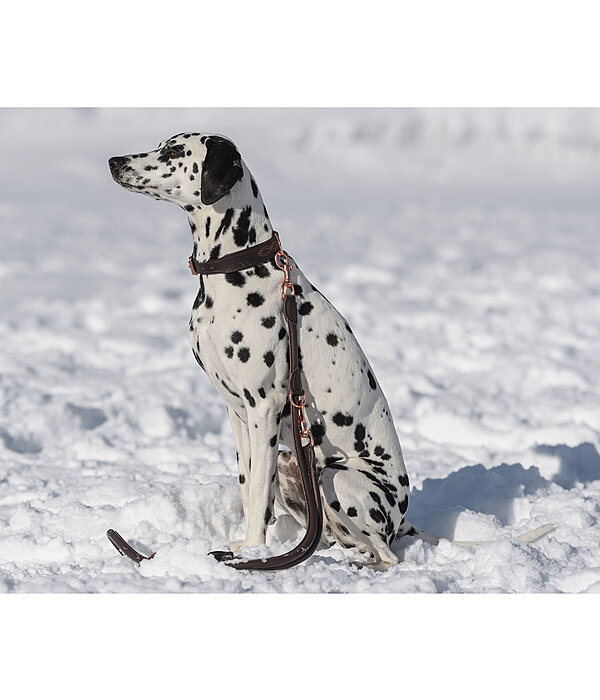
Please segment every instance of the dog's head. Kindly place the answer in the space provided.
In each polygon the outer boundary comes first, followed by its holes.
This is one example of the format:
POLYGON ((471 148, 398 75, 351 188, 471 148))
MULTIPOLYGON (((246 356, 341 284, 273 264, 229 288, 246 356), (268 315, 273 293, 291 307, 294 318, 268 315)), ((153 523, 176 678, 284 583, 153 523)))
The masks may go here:
POLYGON ((201 205, 212 205, 230 193, 232 189, 244 177, 244 167, 240 154, 234 144, 224 136, 192 133, 181 133, 161 143, 156 150, 145 153, 109 158, 109 167, 114 180, 127 189, 149 195, 154 198, 174 202, 185 208, 201 205))

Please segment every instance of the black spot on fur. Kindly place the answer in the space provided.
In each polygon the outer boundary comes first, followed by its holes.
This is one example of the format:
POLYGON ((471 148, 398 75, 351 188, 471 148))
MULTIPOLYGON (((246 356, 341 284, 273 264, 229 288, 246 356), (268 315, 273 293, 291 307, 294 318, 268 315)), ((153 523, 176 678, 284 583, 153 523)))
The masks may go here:
POLYGON ((242 211, 236 224, 233 228, 234 241, 238 247, 243 247, 248 244, 249 236, 249 227, 251 208, 246 206, 242 211))
POLYGON ((384 495, 385 495, 387 502, 388 500, 389 505, 393 507, 394 506, 396 502, 396 498, 395 497, 390 491, 386 491, 384 495))
POLYGON ((271 328, 274 326, 275 322, 275 318, 274 316, 271 316, 267 317, 263 317, 261 321, 261 325, 266 328, 271 328))
POLYGON ((271 439, 269 444, 270 444, 271 447, 274 447, 277 443, 278 439, 278 435, 276 433, 271 439))
POLYGON ((281 340, 285 337, 287 333, 285 327, 282 327, 279 332, 278 337, 281 340))
POLYGON ((398 503, 398 507, 400 511, 401 514, 405 514, 407 510, 408 506, 408 495, 406 495, 404 499, 400 502, 398 503))
POLYGON ((256 308, 260 306, 265 302, 264 298, 259 292, 254 292, 247 295, 247 302, 249 306, 256 308))
POLYGON ((355 507, 352 506, 347 509, 347 515, 350 517, 356 517, 357 515, 357 511, 355 507))
MULTIPOLYGON (((189 212, 194 211, 195 208, 194 205, 189 204, 191 205, 185 205, 185 210, 189 212)), ((165 177, 164 175, 163 177, 165 177)))
POLYGON ((236 271, 238 272, 225 273, 225 280, 230 284, 236 287, 242 287, 246 284, 246 279, 242 272, 236 271))
POLYGON ((398 480, 399 484, 404 487, 408 487, 409 485, 409 480, 408 476, 406 474, 398 476, 398 480))
POLYGON ((253 178, 251 178, 251 186, 253 194, 255 198, 258 196, 258 189, 256 184, 253 178))
POLYGON ((365 459, 366 462, 371 465, 375 467, 373 471, 386 474, 385 470, 382 470, 381 467, 383 466, 383 462, 378 461, 370 459, 365 459))
POLYGON ((319 423, 315 423, 310 426, 311 432, 313 436, 314 444, 317 446, 321 444, 323 440, 325 433, 325 427, 319 423))
POLYGON ((310 302, 306 301, 302 303, 298 309, 298 313, 303 316, 309 315, 313 309, 313 306, 310 302))
POLYGON ((217 245, 213 247, 211 251, 209 256, 209 260, 214 260, 218 258, 220 253, 220 248, 221 248, 220 244, 217 244, 217 245))
POLYGON ((215 233, 215 242, 220 236, 220 235, 224 234, 229 227, 231 223, 234 212, 233 209, 228 209, 225 213, 215 233))
POLYGON ((234 348, 231 346, 227 346, 224 351, 227 357, 231 359, 233 356, 234 352, 234 348))
POLYGON ((246 398, 250 406, 253 408, 256 406, 256 401, 247 389, 244 389, 244 395, 246 398))
POLYGON ((243 334, 238 330, 237 330, 232 333, 231 337, 231 341, 235 344, 236 344, 240 343, 243 338, 243 334))
POLYGON ((254 268, 254 270, 255 274, 260 278, 265 278, 270 277, 270 272, 266 266, 264 265, 259 265, 254 268))
POLYGON ((370 370, 367 373, 367 375, 369 380, 369 384, 371 389, 374 390, 377 388, 377 385, 374 377, 370 370))
POLYGON ((243 474, 239 474, 239 481, 240 485, 243 485, 245 482, 245 476, 243 474))
POLYGON ((356 427, 354 435, 355 439, 354 447, 356 451, 360 451, 364 450, 364 440, 366 436, 365 426, 359 423, 356 427))
POLYGON ((335 500, 330 503, 331 508, 337 512, 339 512, 340 508, 340 504, 339 501, 335 500))
POLYGON ((245 363, 249 360, 250 356, 250 352, 249 348, 245 347, 241 347, 238 352, 238 358, 239 358, 241 362, 245 363))
POLYGON ((371 517, 375 522, 380 523, 384 522, 385 520, 385 516, 378 510, 374 509, 370 509, 369 513, 371 517))
POLYGON ((267 351, 264 355, 263 357, 264 361, 267 366, 267 367, 271 367, 273 365, 274 359, 274 355, 271 351, 267 351))
POLYGON ((260 387, 258 391, 259 395, 262 399, 265 399, 266 397, 266 393, 264 389, 264 388, 260 387))
POLYGON ((329 333, 326 338, 327 342, 330 346, 334 347, 338 345, 338 339, 337 335, 333 333, 329 333))
POLYGON ((205 303, 205 307, 208 309, 212 308, 214 304, 214 302, 212 298, 208 295, 206 297, 205 303))
POLYGON ((353 421, 353 416, 349 415, 345 415, 340 412, 337 412, 332 419, 335 424, 341 427, 348 426, 352 425, 353 421))

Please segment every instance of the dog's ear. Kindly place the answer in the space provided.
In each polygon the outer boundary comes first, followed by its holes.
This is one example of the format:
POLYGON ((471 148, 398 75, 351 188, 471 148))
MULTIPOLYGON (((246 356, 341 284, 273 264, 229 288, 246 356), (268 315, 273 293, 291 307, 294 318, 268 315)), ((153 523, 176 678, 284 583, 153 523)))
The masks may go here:
POLYGON ((212 205, 230 191, 234 184, 240 180, 243 174, 240 154, 232 142, 220 137, 208 137, 205 142, 207 152, 202 166, 201 183, 201 202, 206 205, 212 205))

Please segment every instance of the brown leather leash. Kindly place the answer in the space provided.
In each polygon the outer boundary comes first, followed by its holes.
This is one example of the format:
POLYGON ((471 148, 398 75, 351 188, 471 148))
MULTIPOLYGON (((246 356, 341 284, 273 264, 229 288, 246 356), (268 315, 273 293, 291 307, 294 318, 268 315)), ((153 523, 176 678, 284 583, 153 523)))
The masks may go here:
MULTIPOLYGON (((297 323, 298 317, 294 286, 291 280, 292 267, 288 254, 283 250, 278 234, 274 232, 268 241, 211 261, 198 262, 190 255, 189 266, 193 275, 225 274, 250 268, 273 260, 285 276, 280 286, 284 317, 287 325, 289 366, 288 390, 291 412, 294 448, 299 468, 306 505, 307 527, 304 537, 294 548, 286 553, 267 558, 246 560, 238 558, 230 551, 213 551, 209 553, 227 565, 237 569, 280 570, 292 567, 308 559, 318 546, 323 528, 323 516, 314 451, 314 440, 306 422, 305 409, 306 396, 302 384, 299 363, 297 323)), ((114 530, 109 530, 106 535, 120 553, 128 556, 138 563, 145 558, 124 541, 114 530)))

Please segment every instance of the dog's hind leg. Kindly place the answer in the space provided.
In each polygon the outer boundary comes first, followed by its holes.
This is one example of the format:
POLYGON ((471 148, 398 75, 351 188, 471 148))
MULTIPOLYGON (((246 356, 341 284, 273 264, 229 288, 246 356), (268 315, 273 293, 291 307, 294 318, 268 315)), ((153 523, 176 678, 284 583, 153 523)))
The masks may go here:
POLYGON ((395 533, 396 523, 400 521, 401 516, 396 507, 391 506, 370 479, 360 470, 364 468, 364 462, 359 458, 349 458, 343 463, 337 463, 324 468, 321 474, 321 484, 325 517, 338 544, 345 549, 355 548, 366 558, 365 565, 378 570, 384 570, 398 563, 398 559, 389 546, 395 533))
MULTIPOLYGON (((398 563, 398 559, 389 546, 392 531, 401 516, 400 512, 394 513, 388 501, 377 493, 372 481, 358 470, 365 465, 360 459, 349 459, 344 462, 322 468, 320 482, 324 516, 323 546, 337 544, 345 549, 355 549, 365 558, 365 562, 351 562, 361 566, 365 565, 380 570, 384 570, 398 563), (355 495, 363 493, 368 500, 369 508, 362 506, 355 495), (382 508, 381 498, 387 504, 382 508), (373 497, 380 498, 379 504, 373 497)), ((281 451, 278 456, 275 494, 277 505, 287 512, 302 526, 306 525, 304 498, 297 461, 293 454, 281 451)))

